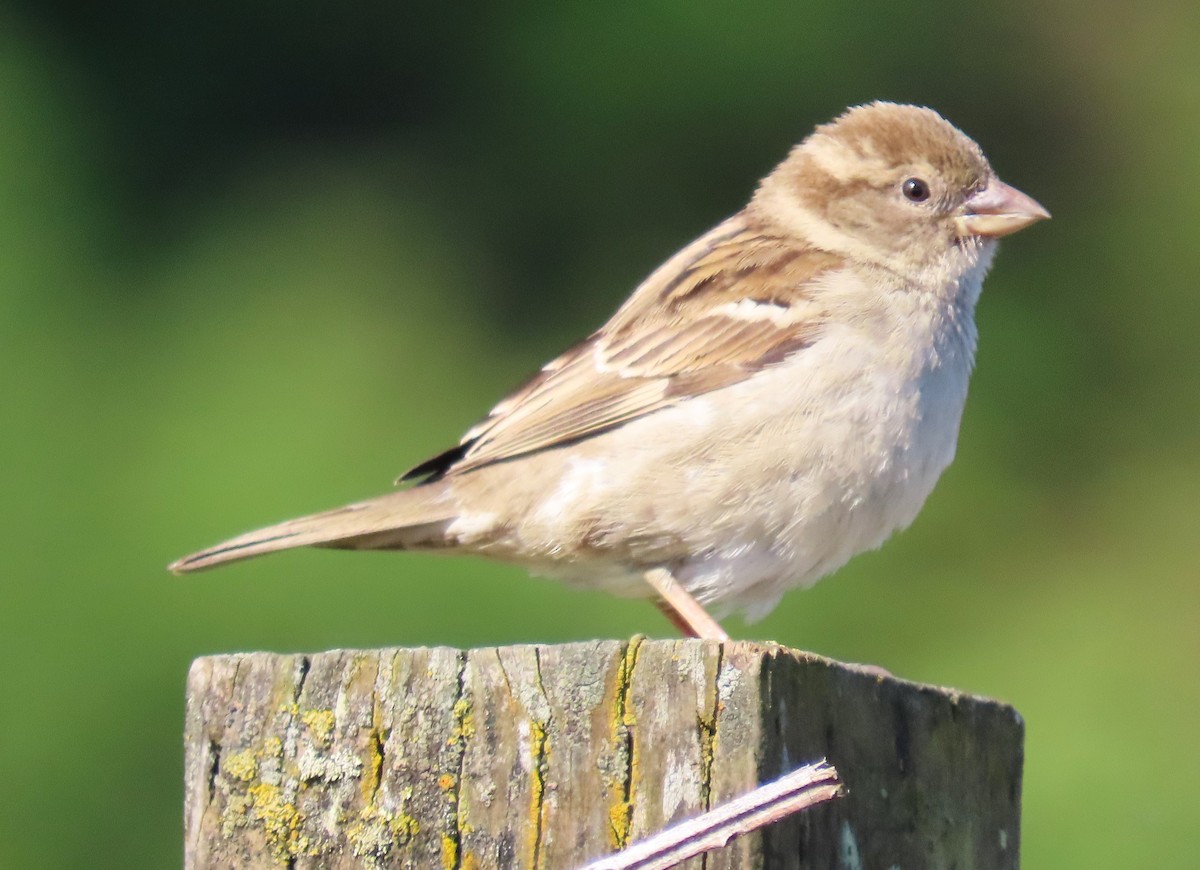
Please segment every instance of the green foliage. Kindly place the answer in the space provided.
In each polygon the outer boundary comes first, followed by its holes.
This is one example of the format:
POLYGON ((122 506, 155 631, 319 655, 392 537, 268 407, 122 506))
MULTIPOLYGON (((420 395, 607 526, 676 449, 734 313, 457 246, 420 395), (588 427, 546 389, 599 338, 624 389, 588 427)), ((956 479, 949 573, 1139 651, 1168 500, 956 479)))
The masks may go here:
POLYGON ((653 265, 745 201, 755 181, 812 125, 854 102, 880 97, 930 103, 979 140, 1003 176, 1047 204, 1056 219, 1006 242, 980 307, 981 351, 957 460, 914 528, 808 593, 794 592, 766 622, 733 631, 888 667, 898 674, 1011 699, 1028 719, 1023 856, 1030 867, 1191 867, 1200 723, 1196 562, 1199 297, 1194 268, 1200 175, 1200 20, 1187 5, 1150 7, 1135 21, 1117 4, 757 4, 463 4, 421 13, 402 4, 148 6, 10 2, 0 6, 0 364, 5 546, 0 556, 1 770, 8 810, 0 816, 0 866, 171 866, 180 856, 182 689, 189 659, 211 651, 435 644, 476 645, 670 632, 652 607, 525 577, 522 571, 465 559, 303 551, 182 580, 165 575, 168 560, 248 527, 383 491, 397 472, 448 445, 510 385, 603 318, 653 265))

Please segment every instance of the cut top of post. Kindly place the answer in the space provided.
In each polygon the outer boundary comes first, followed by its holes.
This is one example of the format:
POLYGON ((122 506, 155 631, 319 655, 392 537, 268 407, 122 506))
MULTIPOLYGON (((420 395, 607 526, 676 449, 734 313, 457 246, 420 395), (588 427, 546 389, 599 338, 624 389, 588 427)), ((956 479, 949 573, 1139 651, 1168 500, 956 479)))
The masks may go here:
POLYGON ((739 839, 707 856, 706 868, 852 866, 1016 868, 1018 859, 1023 723, 1014 709, 998 702, 884 676, 768 643, 634 640, 460 650, 437 648, 334 651, 312 655, 240 654, 197 659, 189 676, 186 732, 185 853, 187 867, 265 866, 294 862, 296 866, 573 868, 626 846, 822 757, 836 766, 848 791, 844 797, 739 839))

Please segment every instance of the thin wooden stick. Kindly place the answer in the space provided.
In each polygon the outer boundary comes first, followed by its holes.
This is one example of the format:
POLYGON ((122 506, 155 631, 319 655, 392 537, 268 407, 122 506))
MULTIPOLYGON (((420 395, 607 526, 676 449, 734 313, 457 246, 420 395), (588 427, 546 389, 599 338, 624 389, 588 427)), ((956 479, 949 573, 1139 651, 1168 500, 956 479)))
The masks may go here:
POLYGON ((620 852, 587 864, 579 870, 664 870, 701 853, 725 846, 732 838, 773 823, 785 817, 841 795, 843 788, 835 768, 823 760, 796 770, 701 815, 677 824, 620 852))

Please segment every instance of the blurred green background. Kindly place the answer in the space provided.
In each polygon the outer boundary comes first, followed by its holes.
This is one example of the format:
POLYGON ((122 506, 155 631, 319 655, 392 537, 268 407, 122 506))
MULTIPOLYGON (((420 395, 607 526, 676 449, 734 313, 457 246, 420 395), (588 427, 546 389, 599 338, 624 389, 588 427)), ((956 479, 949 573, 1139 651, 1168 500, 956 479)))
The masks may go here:
POLYGON ((652 606, 579 592, 477 560, 303 551, 182 580, 164 573, 168 560, 252 526, 384 491, 396 473, 448 445, 524 374, 598 324, 654 265, 744 203, 755 183, 807 130, 851 104, 881 97, 932 105, 981 142, 1002 177, 1046 203, 1055 219, 1005 243, 979 309, 982 344, 957 459, 913 528, 810 592, 793 592, 766 622, 729 625, 737 636, 770 639, 1014 702, 1028 720, 1023 853, 1026 867, 1195 867, 1200 736, 1200 302, 1195 269, 1200 208, 1200 7, 1196 3, 816 4, 661 2, 634 4, 157 3, 0 0, 0 375, 4 545, 1 556, 0 865, 7 867, 170 867, 180 862, 183 683, 191 658, 216 651, 434 644, 475 645, 671 633, 652 606))

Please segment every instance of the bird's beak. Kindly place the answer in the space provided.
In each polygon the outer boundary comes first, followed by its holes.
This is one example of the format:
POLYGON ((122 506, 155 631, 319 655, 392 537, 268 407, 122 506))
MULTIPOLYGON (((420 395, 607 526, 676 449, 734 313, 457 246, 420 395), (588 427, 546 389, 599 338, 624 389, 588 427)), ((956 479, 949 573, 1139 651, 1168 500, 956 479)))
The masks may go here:
POLYGON ((963 212, 955 220, 959 237, 979 236, 987 238, 997 238, 1011 234, 1041 220, 1050 218, 1050 213, 1034 199, 994 177, 984 188, 970 197, 963 206, 963 212))

